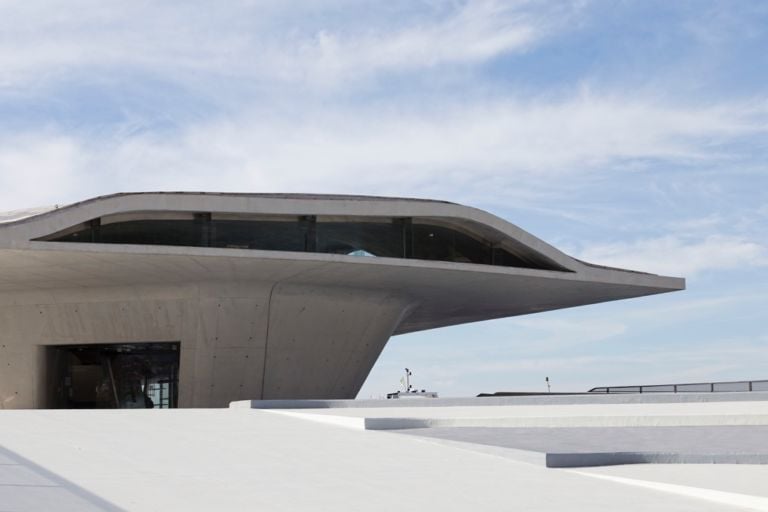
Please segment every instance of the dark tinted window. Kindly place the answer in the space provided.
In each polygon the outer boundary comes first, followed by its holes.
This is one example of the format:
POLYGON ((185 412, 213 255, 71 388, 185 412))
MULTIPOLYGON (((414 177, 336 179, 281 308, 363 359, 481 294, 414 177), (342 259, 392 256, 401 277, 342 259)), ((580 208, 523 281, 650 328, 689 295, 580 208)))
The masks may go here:
POLYGON ((316 226, 317 243, 316 248, 317 252, 325 253, 363 255, 400 258, 404 257, 404 248, 403 225, 399 222, 325 222, 319 221, 316 226))
POLYGON ((103 224, 97 219, 76 230, 43 238, 48 241, 235 248, 274 251, 312 252, 348 255, 404 258, 554 270, 566 270, 532 251, 513 251, 496 246, 478 236, 450 227, 407 218, 380 219, 328 217, 318 219, 313 216, 286 216, 246 219, 212 218, 211 214, 196 214, 193 218, 174 220, 149 219, 120 221, 103 224))
POLYGON ((285 251, 305 251, 307 247, 307 237, 310 231, 308 222, 297 219, 293 221, 255 221, 233 220, 212 220, 210 228, 210 246, 215 247, 241 248, 262 250, 285 251))
POLYGON ((68 234, 53 240, 60 241, 154 245, 197 246, 202 245, 202 232, 200 225, 190 220, 139 220, 100 225, 94 223, 85 229, 68 234))
POLYGON ((412 225, 413 257, 418 259, 487 264, 491 264, 491 244, 467 235, 461 232, 448 228, 440 226, 421 224, 412 225))

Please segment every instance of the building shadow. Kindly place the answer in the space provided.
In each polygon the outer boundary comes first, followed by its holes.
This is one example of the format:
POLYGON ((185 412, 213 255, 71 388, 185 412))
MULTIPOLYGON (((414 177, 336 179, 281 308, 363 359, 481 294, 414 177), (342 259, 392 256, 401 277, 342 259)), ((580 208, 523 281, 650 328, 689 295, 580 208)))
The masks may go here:
POLYGON ((123 511, 123 509, 79 486, 0 445, 0 508, 3 512, 40 511, 75 512, 108 511, 123 511))

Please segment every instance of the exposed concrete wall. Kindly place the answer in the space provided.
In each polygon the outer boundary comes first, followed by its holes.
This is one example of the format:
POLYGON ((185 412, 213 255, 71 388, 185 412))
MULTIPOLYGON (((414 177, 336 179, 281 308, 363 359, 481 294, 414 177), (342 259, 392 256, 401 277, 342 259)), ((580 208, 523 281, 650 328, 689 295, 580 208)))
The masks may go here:
POLYGON ((407 301, 384 293, 353 289, 289 286, 277 286, 272 295, 270 311, 263 396, 276 398, 291 397, 343 397, 354 398, 387 341, 409 308, 407 301))
POLYGON ((198 283, 181 286, 136 286, 63 290, 0 296, 0 408, 44 408, 49 394, 45 377, 48 366, 45 349, 49 345, 177 341, 181 343, 179 386, 180 407, 225 407, 233 400, 254 398, 354 398, 386 342, 409 307, 408 301, 379 292, 353 289, 291 286, 281 287, 276 283, 244 282, 240 283, 198 283))

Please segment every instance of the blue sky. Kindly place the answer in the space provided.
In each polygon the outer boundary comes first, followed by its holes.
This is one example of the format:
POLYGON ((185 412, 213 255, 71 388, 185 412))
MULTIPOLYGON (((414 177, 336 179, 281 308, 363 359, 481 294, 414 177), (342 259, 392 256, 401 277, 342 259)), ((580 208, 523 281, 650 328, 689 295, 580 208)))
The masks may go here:
POLYGON ((392 338, 359 396, 376 396, 396 389, 403 366, 414 368, 415 385, 453 396, 500 390, 543 390, 548 375, 555 390, 581 390, 600 385, 768 378, 768 163, 768 4, 764 2, 644 1, 325 1, 136 2, 0 0, 0 210, 69 202, 116 191, 185 190, 326 192, 439 198, 487 209, 575 256, 589 261, 688 278, 688 290, 679 293, 450 328, 392 338))

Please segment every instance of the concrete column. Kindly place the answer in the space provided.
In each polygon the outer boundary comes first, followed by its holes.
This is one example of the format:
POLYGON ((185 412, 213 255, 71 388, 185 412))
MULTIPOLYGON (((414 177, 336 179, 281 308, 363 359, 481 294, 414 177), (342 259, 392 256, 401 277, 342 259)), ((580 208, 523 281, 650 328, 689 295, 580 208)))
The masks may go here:
POLYGON ((273 291, 270 304, 263 392, 262 399, 301 398, 354 398, 362 385, 388 339, 412 305, 407 299, 372 290, 286 285, 279 285, 273 291))

